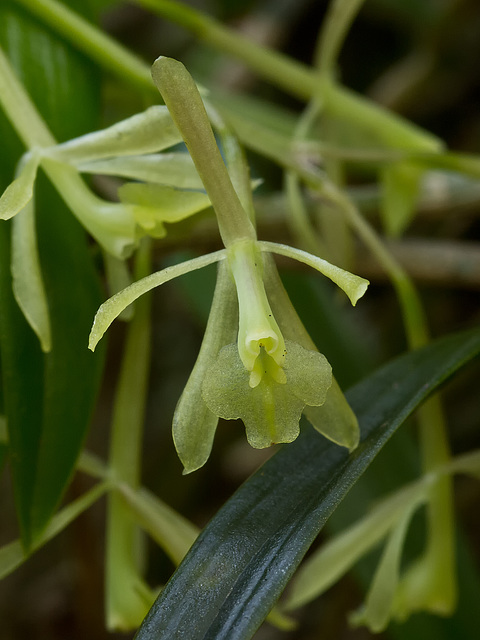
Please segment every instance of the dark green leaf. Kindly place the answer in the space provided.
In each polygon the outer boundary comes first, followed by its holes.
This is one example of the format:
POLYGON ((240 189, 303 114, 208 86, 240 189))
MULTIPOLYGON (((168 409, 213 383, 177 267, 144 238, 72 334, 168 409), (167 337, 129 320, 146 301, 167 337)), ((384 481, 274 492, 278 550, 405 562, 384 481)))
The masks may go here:
MULTIPOLYGON (((41 352, 36 337, 25 321, 12 295, 9 259, 9 224, 1 224, 1 344, 5 399, 15 497, 23 544, 28 549, 40 534, 55 510, 68 483, 85 436, 98 385, 103 353, 93 355, 87 349, 89 327, 101 298, 98 280, 84 231, 50 186, 41 181, 36 194, 37 228, 40 259, 51 316, 53 349, 48 355, 41 352)), ((82 55, 34 20, 14 2, 2 2, 0 9, 0 42, 15 65, 15 69, 54 135, 60 140, 84 133, 97 126, 99 85, 97 71, 82 55)), ((2 114, 1 124, 3 148, 1 185, 12 178, 15 164, 23 150, 2 114)), ((81 9, 82 3, 72 0, 71 4, 81 9)))
POLYGON ((43 361, 38 339, 29 326, 14 299, 11 287, 10 260, 10 222, 0 225, 0 338, 5 409, 8 422, 9 442, 16 503, 21 527, 26 531, 29 526, 29 507, 31 503, 35 481, 35 460, 41 432, 41 424, 43 385, 43 361))
POLYGON ((392 434, 405 419, 438 385, 480 351, 480 330, 447 337, 421 350, 403 356, 386 365, 350 390, 347 396, 359 419, 362 433, 362 443, 352 455, 319 437, 312 429, 305 429, 295 443, 285 446, 237 491, 205 529, 150 611, 136 636, 137 640, 154 640, 179 638, 240 640, 250 638, 273 606, 304 555, 332 512, 392 434))

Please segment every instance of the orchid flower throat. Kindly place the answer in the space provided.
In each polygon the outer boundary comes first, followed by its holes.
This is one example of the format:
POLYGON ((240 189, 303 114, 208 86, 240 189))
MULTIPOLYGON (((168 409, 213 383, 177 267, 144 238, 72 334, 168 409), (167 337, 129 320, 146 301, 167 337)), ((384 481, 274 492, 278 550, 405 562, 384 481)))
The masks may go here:
POLYGON ((238 347, 239 355, 245 367, 250 373, 249 384, 251 388, 258 386, 265 372, 277 382, 282 384, 286 383, 286 377, 283 369, 286 351, 284 338, 270 308, 263 281, 263 257, 255 242, 251 240, 241 240, 230 245, 227 249, 227 258, 236 287, 239 307, 239 318, 238 347))

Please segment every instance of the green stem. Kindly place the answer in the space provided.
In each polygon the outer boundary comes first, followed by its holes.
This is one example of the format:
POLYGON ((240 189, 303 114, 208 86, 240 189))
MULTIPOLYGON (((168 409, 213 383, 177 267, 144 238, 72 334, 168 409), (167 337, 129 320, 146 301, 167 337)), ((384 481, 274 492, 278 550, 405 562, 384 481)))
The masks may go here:
POLYGON ((55 0, 16 0, 26 7, 29 11, 67 39, 73 46, 81 51, 112 73, 126 80, 140 89, 154 93, 154 89, 150 74, 149 66, 140 59, 62 3, 55 0))
POLYGON ((187 7, 173 0, 136 0, 139 4, 168 19, 184 27, 211 46, 240 60, 266 80, 305 101, 320 94, 331 112, 347 114, 351 111, 355 112, 354 122, 359 126, 379 133, 382 137, 403 148, 418 147, 428 150, 439 150, 438 139, 407 121, 370 101, 336 84, 322 81, 322 77, 317 71, 278 52, 262 47, 193 8, 187 7))
POLYGON ((347 35, 351 25, 362 5, 365 0, 332 0, 329 5, 326 16, 323 22, 318 44, 314 56, 315 66, 323 73, 330 77, 334 77, 335 67, 339 52, 347 35))
MULTIPOLYGON (((432 568, 429 572, 430 590, 436 594, 436 611, 445 614, 451 613, 456 601, 455 557, 454 542, 454 517, 452 495, 452 481, 450 477, 442 477, 432 484, 427 508, 429 533, 426 554, 423 561, 432 568)), ((398 296, 404 323, 409 348, 414 349, 426 345, 429 339, 426 317, 417 291, 408 275, 390 254, 374 230, 345 195, 332 187, 328 192, 331 198, 344 212, 350 224, 357 232, 388 274, 398 296)), ((439 397, 435 395, 418 410, 418 418, 423 471, 427 473, 449 462, 450 456, 445 420, 439 397)))
POLYGON ((43 147, 53 146, 57 143, 27 93, 15 74, 4 51, 0 48, 0 103, 4 110, 7 117, 26 147, 30 148, 38 146, 43 147))
MULTIPOLYGON (((151 296, 147 294, 137 301, 134 317, 130 324, 117 388, 112 425, 109 465, 115 483, 124 483, 136 490, 140 486, 142 433, 148 384, 148 376, 150 360, 150 339, 151 327, 150 316, 151 296)), ((109 496, 107 520, 106 559, 106 609, 107 625, 109 629, 131 628, 140 622, 146 610, 144 599, 137 592, 140 572, 138 552, 139 531, 131 516, 130 510, 120 493, 114 492, 109 496)), ((140 278, 149 274, 151 265, 151 242, 146 240, 137 253, 136 277, 140 278)))
POLYGON ((225 27, 214 19, 191 7, 169 0, 137 0, 137 3, 183 27, 208 44, 243 61, 247 66, 253 69, 259 74, 290 93, 304 99, 309 97, 317 88, 317 78, 306 65, 294 61, 288 57, 277 52, 265 48, 251 41, 232 30, 225 27))
MULTIPOLYGON (((357 95, 345 88, 331 83, 320 82, 318 72, 275 51, 267 49, 254 43, 199 11, 172 0, 137 0, 138 3, 158 14, 182 26, 213 47, 240 60, 266 80, 301 99, 307 100, 329 87, 322 98, 327 101, 329 110, 346 117, 351 113, 357 126, 376 132, 386 141, 390 141, 394 146, 419 148, 434 151, 439 150, 439 142, 434 136, 367 99, 357 95)), ((72 44, 103 67, 134 85, 151 93, 153 88, 149 74, 148 66, 111 38, 56 0, 18 0, 34 14, 49 25, 52 29, 66 37, 72 44)))

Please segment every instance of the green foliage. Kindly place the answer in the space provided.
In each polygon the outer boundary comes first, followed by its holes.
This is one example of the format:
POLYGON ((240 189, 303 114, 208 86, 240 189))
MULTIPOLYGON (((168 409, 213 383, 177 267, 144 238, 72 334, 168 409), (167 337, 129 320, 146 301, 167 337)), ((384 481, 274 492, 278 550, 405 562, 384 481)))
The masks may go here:
POLYGON ((349 457, 345 451, 321 439, 311 430, 306 430, 294 444, 285 447, 255 473, 224 506, 206 528, 156 602, 136 636, 140 640, 189 637, 193 638, 250 638, 280 595, 298 564, 331 513, 395 430, 430 392, 456 369, 480 351, 480 332, 449 337, 420 351, 405 355, 383 367, 350 390, 347 397, 359 420, 362 436, 361 444, 349 457))
MULTIPOLYGON (((337 625, 331 634, 348 635, 343 625, 364 626, 386 638, 470 638, 476 633, 476 610, 472 600, 480 581, 461 528, 473 526, 453 491, 453 475, 468 475, 477 494, 480 471, 477 383, 465 366, 480 353, 475 296, 460 295, 462 286, 479 286, 475 217, 479 196, 480 162, 473 137, 464 152, 447 148, 449 132, 430 112, 435 135, 415 121, 428 121, 428 98, 442 88, 437 110, 448 93, 449 26, 464 19, 453 1, 440 8, 429 2, 420 10, 393 0, 331 0, 318 27, 311 66, 296 59, 299 38, 292 37, 289 56, 267 45, 274 32, 261 28, 261 44, 198 9, 176 0, 138 0, 132 11, 111 0, 5 0, 0 9, 0 467, 12 474, 12 515, 8 515, 9 486, 2 489, 1 579, 26 562, 25 575, 37 570, 29 555, 38 551, 48 559, 58 535, 69 525, 81 531, 81 514, 106 495, 105 525, 96 523, 95 540, 105 537, 104 608, 107 631, 137 631, 138 640, 169 638, 251 639, 265 619, 276 627, 271 638, 281 638, 298 624, 294 617, 318 617, 313 609, 297 610, 321 596, 319 624, 337 625), (372 10, 389 23, 386 35, 409 30, 412 52, 389 68, 397 47, 375 62, 383 73, 370 98, 355 91, 379 23, 372 10), (331 588, 352 570, 365 596, 346 594, 344 606, 331 588), (108 19, 127 10, 130 50, 97 26, 101 18, 122 38, 122 25, 108 19), (164 38, 172 22, 191 35, 188 40, 164 38), (414 278, 442 286, 437 291, 418 289, 414 278), (148 18, 139 37, 131 27, 143 15, 148 18), (303 560, 325 525, 327 537, 303 560), (443 406, 437 390, 450 377, 443 406), (431 266, 415 247, 418 242, 433 260, 431 266), (108 329, 111 349, 98 344, 108 329)), ((268 23, 291 35, 313 22, 306 3, 269 3, 268 23)), ((262 24, 263 5, 252 2, 234 10, 245 27, 262 24)), ((90 585, 99 583, 95 544, 82 551, 90 585)), ((83 638, 101 634, 88 614, 79 626, 83 638)), ((300 625, 293 637, 307 638, 300 625)))
MULTIPOLYGON (((2 345, 5 403, 15 495, 23 544, 27 550, 35 544, 56 509, 70 479, 84 440, 100 380, 102 354, 93 357, 85 352, 82 341, 88 333, 92 315, 100 300, 100 288, 91 253, 86 244, 85 232, 47 185, 40 184, 36 200, 36 222, 40 263, 44 280, 52 330, 52 349, 43 355, 39 348, 38 341, 25 321, 12 295, 9 280, 9 227, 2 225, 2 345)), ((17 62, 18 70, 47 120, 60 138, 70 137, 95 125, 98 107, 96 74, 90 62, 63 43, 49 30, 39 25, 10 3, 1 6, 2 42, 7 42, 9 55, 17 62), (75 115, 71 114, 71 105, 81 101, 84 108, 75 115)))

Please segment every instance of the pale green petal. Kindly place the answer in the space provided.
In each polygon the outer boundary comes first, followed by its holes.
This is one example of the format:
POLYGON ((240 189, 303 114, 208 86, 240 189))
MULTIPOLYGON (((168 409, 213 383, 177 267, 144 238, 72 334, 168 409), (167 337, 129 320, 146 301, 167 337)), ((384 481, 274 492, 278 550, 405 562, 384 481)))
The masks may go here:
POLYGON ((279 385, 265 375, 255 388, 251 388, 249 384, 250 374, 245 368, 239 357, 236 344, 231 344, 222 349, 214 366, 209 369, 205 378, 203 388, 203 396, 208 407, 218 416, 227 419, 241 418, 245 425, 248 441, 253 448, 265 448, 275 443, 293 441, 299 435, 299 422, 304 405, 303 401, 289 394, 284 385, 279 385))
MULTIPOLYGON (((337 383, 333 377, 331 387, 327 395, 326 403, 319 407, 305 407, 304 414, 314 427, 326 437, 340 445, 352 450, 357 446, 359 439, 359 430, 358 421, 337 383)), ((265 285, 272 310, 280 325, 285 339, 296 342, 308 350, 316 350, 314 343, 303 325, 284 288, 278 273, 274 260, 270 254, 264 254, 265 285)))
POLYGON ((33 189, 39 163, 39 158, 37 154, 31 154, 28 159, 20 168, 18 175, 15 179, 6 189, 0 198, 0 219, 7 220, 11 218, 21 211, 25 205, 33 198, 33 189))
POLYGON ((342 269, 320 258, 302 250, 291 247, 287 245, 264 241, 259 241, 258 244, 262 251, 271 252, 297 260, 306 264, 317 270, 330 279, 345 292, 353 305, 364 295, 368 287, 369 281, 356 275, 342 269))
POLYGON ((322 406, 326 400, 327 393, 331 387, 332 381, 332 372, 331 367, 324 355, 316 351, 310 351, 305 349, 300 345, 294 342, 286 341, 287 352, 284 367, 287 378, 287 382, 285 386, 289 387, 292 393, 303 401, 306 405, 313 406, 322 406))
POLYGON ((40 262, 38 254, 33 200, 30 200, 19 214, 13 219, 12 234, 12 250, 11 261, 12 285, 14 296, 26 319, 38 337, 43 351, 48 352, 51 348, 51 331, 48 306, 42 275, 40 262))
MULTIPOLYGON (((80 172, 86 173, 117 176, 141 181, 165 185, 180 189, 203 190, 204 187, 190 155, 184 152, 166 152, 164 153, 116 157, 82 162, 75 165, 80 172)), ((250 189, 255 189, 262 184, 263 180, 257 178, 250 181, 250 189)))
POLYGON ((360 431, 358 421, 354 413, 335 379, 333 378, 331 387, 327 395, 325 403, 321 406, 306 406, 304 412, 306 417, 316 430, 329 439, 339 445, 348 448, 351 452, 358 446, 360 435, 360 431))
POLYGON ((355 626, 365 625, 374 633, 379 633, 387 627, 392 615, 392 609, 400 575, 400 562, 406 534, 414 510, 411 506, 398 521, 391 532, 365 601, 365 605, 359 610, 350 615, 349 622, 355 626))
POLYGON ((224 259, 226 252, 225 250, 221 250, 192 259, 179 264, 168 267, 158 272, 152 274, 136 282, 107 300, 100 307, 95 316, 89 339, 89 348, 93 351, 105 332, 113 321, 124 309, 142 295, 154 288, 177 277, 224 259))
POLYGON ((78 171, 89 173, 108 175, 113 175, 145 182, 161 184, 183 189, 190 189, 203 190, 203 185, 189 153, 175 152, 154 154, 135 156, 116 157, 77 164, 78 171))
POLYGON ((172 187, 150 183, 127 183, 118 189, 119 198, 123 203, 133 205, 134 215, 138 206, 142 211, 141 216, 145 216, 145 211, 150 211, 151 220, 172 223, 180 221, 210 206, 210 201, 207 195, 201 191, 181 190, 172 187))
POLYGON ((286 383, 281 384, 272 379, 270 375, 264 375, 256 387, 251 388, 249 384, 250 372, 244 367, 235 344, 228 345, 219 352, 217 359, 207 372, 203 387, 203 396, 210 410, 220 417, 227 419, 241 418, 245 424, 248 442, 255 448, 263 448, 275 443, 292 442, 299 434, 299 422, 305 403, 320 405, 325 401, 327 392, 331 384, 331 368, 323 355, 313 351, 308 351, 296 343, 287 342, 285 364, 286 383))
POLYGON ((46 150, 49 156, 74 165, 81 162, 113 156, 142 154, 160 151, 178 143, 182 141, 181 135, 174 124, 166 106, 155 105, 145 111, 117 123, 105 129, 90 133, 66 142, 46 150))
POLYGON ((223 261, 218 267, 217 282, 207 325, 200 351, 193 369, 175 410, 173 421, 173 438, 178 455, 184 466, 184 474, 192 472, 203 466, 209 457, 219 417, 210 411, 202 397, 202 386, 205 373, 214 361, 222 346, 235 341, 238 325, 238 307, 236 301, 236 291, 226 265, 223 261))

